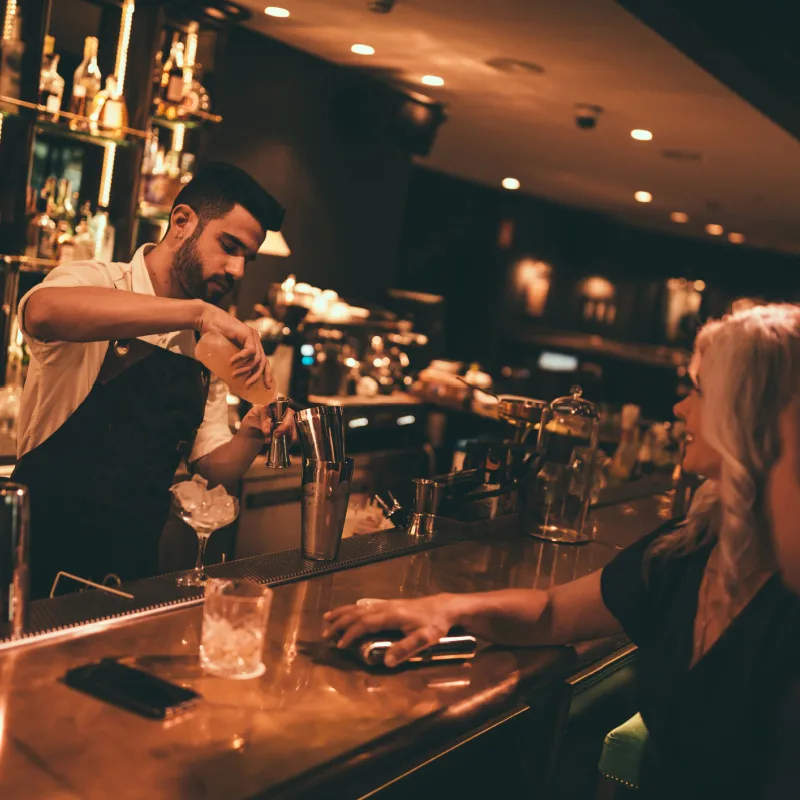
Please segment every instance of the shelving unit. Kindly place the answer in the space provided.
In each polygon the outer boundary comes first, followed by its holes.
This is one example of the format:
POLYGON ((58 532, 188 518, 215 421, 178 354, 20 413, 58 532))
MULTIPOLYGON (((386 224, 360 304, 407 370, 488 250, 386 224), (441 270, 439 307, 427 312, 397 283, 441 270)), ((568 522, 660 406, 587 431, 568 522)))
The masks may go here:
POLYGON ((165 210, 140 205, 143 159, 154 130, 161 129, 164 142, 168 135, 185 138, 188 152, 201 153, 205 131, 223 121, 220 115, 202 111, 175 120, 153 114, 153 65, 173 32, 196 32, 195 49, 206 69, 203 81, 213 101, 215 81, 223 64, 228 27, 247 18, 250 12, 226 0, 213 0, 197 5, 177 0, 0 0, 0 18, 4 31, 13 28, 14 15, 21 12, 20 38, 24 44, 18 88, 0 95, 0 229, 0 269, 3 275, 2 338, 0 342, 0 374, 5 374, 21 275, 46 275, 58 262, 24 256, 31 201, 45 175, 65 176, 54 165, 71 163, 81 175, 80 198, 106 208, 116 231, 113 258, 124 261, 130 259, 140 233, 153 238, 165 229, 169 217, 165 210), (80 55, 80 44, 87 35, 99 38, 98 62, 102 74, 118 76, 130 117, 129 125, 119 136, 88 129, 90 120, 62 109, 56 119, 46 118, 47 109, 38 103, 39 77, 46 34, 56 37, 56 50, 62 57, 59 71, 66 82, 63 106, 67 107, 72 74, 80 55), (140 223, 158 223, 156 230, 139 230, 140 223), (83 130, 72 130, 69 123, 77 120, 83 130))

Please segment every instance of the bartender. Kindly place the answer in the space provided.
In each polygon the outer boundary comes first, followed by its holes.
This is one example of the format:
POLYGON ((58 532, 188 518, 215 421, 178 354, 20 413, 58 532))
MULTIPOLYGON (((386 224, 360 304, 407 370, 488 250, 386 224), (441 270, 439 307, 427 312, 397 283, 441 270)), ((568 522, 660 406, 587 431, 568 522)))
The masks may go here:
MULTIPOLYGON (((235 435, 229 433, 226 386, 194 358, 194 344, 201 334, 217 331, 242 348, 234 360, 236 375, 271 386, 272 376, 258 333, 217 306, 257 254, 268 230, 279 230, 285 210, 246 172, 225 163, 207 165, 178 195, 171 210, 169 227, 161 243, 142 246, 129 263, 75 262, 57 267, 19 302, 19 322, 32 356, 20 409, 17 462, 12 479, 29 487, 31 506, 31 596, 46 596, 59 570, 101 583, 112 574, 125 582, 158 574, 158 541, 170 508, 170 487, 181 459, 211 483, 233 488, 273 433, 266 407, 252 407, 235 435)), ((277 432, 294 436, 294 416, 289 413, 277 432)))

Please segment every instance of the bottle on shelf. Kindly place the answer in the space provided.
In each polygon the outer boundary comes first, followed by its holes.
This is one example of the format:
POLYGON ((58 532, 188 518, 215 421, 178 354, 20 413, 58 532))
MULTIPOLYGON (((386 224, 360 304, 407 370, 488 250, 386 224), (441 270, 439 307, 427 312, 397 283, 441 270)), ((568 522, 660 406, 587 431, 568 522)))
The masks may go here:
POLYGON ((57 223, 55 254, 55 259, 61 263, 67 263, 74 260, 74 253, 73 234, 66 220, 62 220, 57 223))
POLYGON ((199 112, 210 113, 210 99, 207 91, 202 83, 203 72, 203 68, 201 64, 197 63, 192 70, 192 74, 187 83, 188 87, 182 104, 183 110, 185 116, 191 116, 199 112))
MULTIPOLYGON (((84 57, 74 74, 70 112, 83 117, 87 117, 91 109, 95 97, 101 88, 101 75, 97 62, 98 39, 94 37, 86 37, 84 49, 84 57)), ((88 120, 74 120, 70 120, 70 128, 77 131, 90 129, 88 120)))
POLYGON ((177 32, 173 37, 168 58, 163 65, 158 93, 155 98, 155 110, 157 115, 169 119, 177 119, 186 88, 184 74, 183 45, 177 32))
POLYGON ((623 405, 621 419, 621 439, 609 466, 609 473, 618 479, 627 480, 632 477, 639 457, 640 441, 639 423, 641 412, 640 407, 633 404, 623 405))
POLYGON ((74 260, 79 261, 91 260, 94 259, 95 243, 90 226, 92 216, 88 200, 82 208, 75 230, 75 234, 72 241, 73 249, 72 256, 74 260))
POLYGON ((94 249, 93 258, 101 262, 110 263, 113 259, 113 252, 115 237, 115 228, 109 220, 107 210, 99 208, 90 223, 89 228, 94 244, 94 249))
POLYGON ((128 112, 124 99, 118 89, 116 75, 109 75, 106 80, 105 88, 95 96, 90 112, 90 131, 95 134, 99 132, 120 138, 128 126, 128 112))
POLYGON ((54 56, 55 41, 55 37, 51 35, 45 35, 43 44, 42 59, 41 71, 45 72, 50 65, 54 56))
POLYGON ((40 118, 50 121, 57 121, 62 103, 65 84, 64 78, 58 74, 60 56, 53 54, 43 66, 40 76, 38 104, 47 110, 39 112, 40 118))
POLYGON ((57 240, 57 229, 55 221, 51 218, 48 212, 49 201, 48 196, 43 193, 38 197, 36 214, 31 218, 28 228, 26 252, 26 256, 33 258, 52 259, 56 258, 57 240))

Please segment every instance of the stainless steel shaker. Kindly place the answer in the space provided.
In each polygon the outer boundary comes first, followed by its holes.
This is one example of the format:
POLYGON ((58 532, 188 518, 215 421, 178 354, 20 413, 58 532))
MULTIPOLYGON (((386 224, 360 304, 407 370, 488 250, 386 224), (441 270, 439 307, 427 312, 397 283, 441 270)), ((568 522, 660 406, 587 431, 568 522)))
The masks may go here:
POLYGON ((0 484, 0 637, 18 637, 23 633, 27 622, 29 591, 29 573, 28 562, 29 540, 29 498, 27 486, 7 481, 0 484))
POLYGON ((297 428, 304 456, 302 477, 301 540, 303 556, 310 559, 326 561, 336 559, 341 541, 351 492, 354 463, 353 459, 346 457, 343 410, 337 406, 318 406, 301 411, 297 416, 297 428))
POLYGON ((301 545, 304 558, 321 561, 329 561, 337 558, 342 536, 351 492, 354 462, 351 458, 340 462, 305 459, 303 464, 301 518, 301 545))
POLYGON ((342 463, 346 459, 345 445, 343 410, 340 406, 317 406, 302 410, 297 414, 296 421, 299 438, 304 457, 309 460, 326 461, 342 463))

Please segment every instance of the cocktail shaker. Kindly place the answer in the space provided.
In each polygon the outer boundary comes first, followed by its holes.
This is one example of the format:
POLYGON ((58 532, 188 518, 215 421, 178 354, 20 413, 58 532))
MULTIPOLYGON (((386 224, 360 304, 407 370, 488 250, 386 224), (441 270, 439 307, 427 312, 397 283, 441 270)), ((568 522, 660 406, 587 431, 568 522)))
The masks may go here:
POLYGON ((305 459, 302 476, 301 543, 304 558, 320 561, 336 560, 341 541, 351 492, 354 461, 348 458, 341 462, 305 459))

